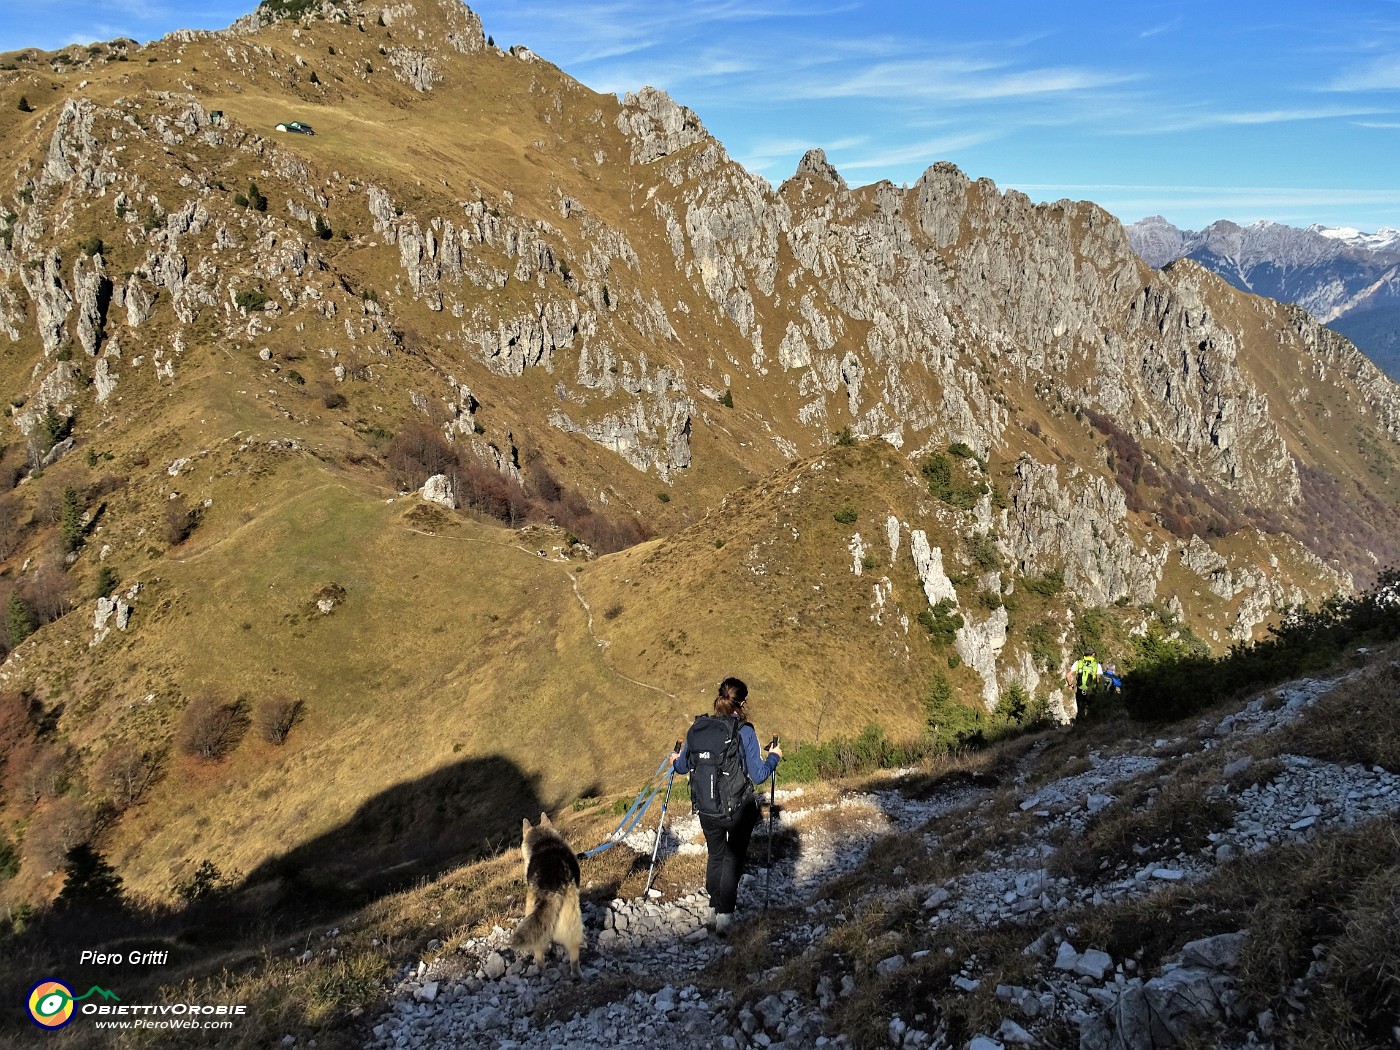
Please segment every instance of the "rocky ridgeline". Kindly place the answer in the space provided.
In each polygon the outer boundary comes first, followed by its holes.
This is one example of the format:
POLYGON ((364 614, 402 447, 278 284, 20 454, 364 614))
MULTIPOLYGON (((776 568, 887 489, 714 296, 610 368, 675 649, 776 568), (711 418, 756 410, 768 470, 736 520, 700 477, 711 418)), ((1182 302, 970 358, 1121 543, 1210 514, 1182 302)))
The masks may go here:
MULTIPOLYGON (((1245 931, 1230 929, 1191 942, 1150 973, 1137 955, 1118 959, 1079 942, 1073 918, 1090 909, 1140 898, 1165 887, 1201 880, 1240 854, 1308 841, 1321 830, 1353 826, 1400 810, 1400 777, 1385 769, 1348 766, 1284 755, 1280 773, 1232 796, 1234 815, 1201 851, 1184 851, 1174 842, 1138 843, 1135 864, 1104 865, 1092 880, 1052 875, 1045 865, 1060 841, 1074 841, 1092 817, 1143 784, 1152 807, 1189 759, 1204 755, 1224 761, 1218 795, 1250 766, 1244 745, 1299 718, 1336 683, 1303 679, 1216 721, 1201 722, 1191 738, 1160 739, 1114 755, 1088 754, 1089 770, 1029 788, 1024 781, 1041 748, 1024 758, 1013 793, 1024 833, 1016 846, 991 849, 953 877, 934 885, 909 885, 895 868, 894 884, 868 889, 849 915, 824 896, 831 879, 861 870, 870 844, 888 834, 919 837, 931 855, 944 848, 929 823, 939 817, 985 826, 998 796, 988 788, 961 786, 922 800, 905 797, 897 775, 887 789, 848 796, 828 806, 804 808, 801 790, 780 792, 782 830, 801 844, 765 872, 761 834, 741 886, 739 919, 758 910, 765 896, 789 910, 771 933, 776 957, 793 962, 869 907, 909 898, 920 902, 925 945, 907 956, 893 953, 872 966, 828 971, 812 986, 763 993, 717 986, 707 970, 733 947, 710 932, 704 893, 614 901, 585 909, 584 982, 608 989, 607 1000, 544 1025, 536 1017, 558 1014, 572 987, 558 958, 552 956, 541 969, 511 952, 509 931, 498 927, 432 959, 406 965, 393 989, 391 1009, 372 1024, 371 1050, 420 1050, 469 1044, 530 1050, 561 1047, 705 1045, 729 1048, 804 1048, 847 1045, 831 1021, 836 1008, 865 982, 886 980, 933 951, 951 954, 957 931, 1010 926, 1025 932, 1025 956, 1034 962, 1034 979, 994 987, 1004 1019, 964 1045, 969 1050, 1064 1044, 1064 1031, 1076 1031, 1080 1050, 1157 1050, 1213 1024, 1232 1045, 1267 1045, 1283 1020, 1266 1011, 1250 1016, 1235 983, 1245 931)), ((935 1016, 893 1014, 887 1025, 890 1046, 922 1050, 951 1047, 935 1016)), ((663 836, 662 862, 675 851, 703 852, 694 819, 676 819, 663 836)), ((992 978, 974 956, 951 979, 953 994, 972 994, 992 978)), ((1304 1010, 1309 982, 1325 978, 1321 962, 1290 992, 1289 1001, 1304 1010)), ((655 832, 641 832, 619 846, 649 857, 655 832)), ((751 986, 780 984, 781 968, 749 975, 751 986)))
POLYGON ((1261 220, 1244 227, 1228 221, 1218 221, 1200 231, 1180 230, 1158 215, 1125 227, 1136 254, 1153 267, 1162 267, 1184 257, 1198 261, 1239 287, 1286 302, 1297 303, 1323 322, 1332 323, 1353 314, 1394 305, 1397 279, 1400 274, 1400 244, 1393 230, 1382 230, 1373 235, 1314 227, 1301 229, 1261 220))
MULTIPOLYGON (((732 165, 715 142, 695 137, 685 111, 657 93, 627 99, 638 111, 627 122, 659 176, 647 194, 669 237, 678 267, 754 347, 750 370, 781 375, 792 389, 799 422, 818 432, 852 416, 854 432, 925 445, 956 438, 984 453, 1005 442, 1013 417, 992 393, 999 377, 1033 383, 1047 401, 1097 405, 1148 447, 1171 443, 1207 479, 1251 503, 1287 504, 1301 495, 1293 452, 1268 397, 1244 363, 1245 332, 1217 313, 1223 287, 1197 268, 1150 275, 1132 255, 1120 225, 1095 206, 1063 202, 1043 207, 938 163, 908 192, 885 184, 853 194, 821 154, 811 153, 776 194, 732 165), (836 339, 858 326, 866 330, 865 346, 836 351, 836 339)), ((1119 493, 1104 491, 1100 474, 1071 471, 1048 486, 1023 487, 998 530, 1009 558, 1027 573, 1061 565, 1072 590, 1105 601, 1159 594, 1167 561, 1133 529, 1119 493)), ((1393 437, 1399 404, 1393 384, 1317 324, 1299 325, 1275 307, 1282 340, 1313 374, 1348 383, 1393 437)), ((1283 584, 1263 579, 1237 607, 1231 636, 1247 637, 1283 584)), ((1031 460, 1028 470, 1042 478, 1051 465, 1031 460)))

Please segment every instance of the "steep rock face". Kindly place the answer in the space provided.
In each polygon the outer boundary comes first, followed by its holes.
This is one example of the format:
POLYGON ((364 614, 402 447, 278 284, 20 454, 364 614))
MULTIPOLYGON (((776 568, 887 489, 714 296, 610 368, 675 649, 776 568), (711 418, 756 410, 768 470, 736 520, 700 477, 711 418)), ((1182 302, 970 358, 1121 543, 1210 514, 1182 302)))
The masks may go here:
MULTIPOLYGON (((823 281, 826 305, 810 293, 802 301, 813 326, 790 320, 782 330, 776 361, 783 371, 806 370, 798 387, 804 420, 821 427, 834 416, 826 395, 842 391, 860 432, 902 439, 905 428, 948 432, 986 450, 1000 438, 1007 417, 986 395, 985 383, 957 368, 949 351, 955 323, 999 351, 1022 376, 1059 373, 1076 361, 1098 373, 1088 391, 1062 386, 1065 395, 1080 401, 1085 394, 1133 426, 1140 438, 1171 441, 1248 501, 1297 497, 1297 481, 1286 444, 1270 418, 1268 399, 1238 367, 1235 334, 1212 324, 1193 273, 1144 289, 1120 226, 1091 204, 1036 209, 1020 194, 999 195, 988 183, 971 184, 949 165, 932 167, 916 189, 918 233, 902 223, 894 207, 880 207, 873 217, 862 216, 824 170, 819 177, 834 194, 825 207, 804 214, 764 199, 761 187, 732 173, 715 175, 709 159, 670 167, 689 209, 680 228, 704 289, 745 336, 764 325, 747 287, 774 288, 774 229, 784 234, 800 267, 784 276, 790 287, 838 274, 846 279, 823 281), (869 324, 866 350, 823 359, 821 339, 861 322, 869 324), (952 253, 951 280, 942 280, 937 263, 914 247, 917 233, 952 253), (921 365, 935 369, 942 396, 936 403, 907 370, 921 365), (877 366, 883 381, 875 405, 862 390, 865 376, 877 366), (1144 326, 1125 341, 1145 351, 1131 361, 1123 338, 1124 315, 1144 326), (956 298, 956 315, 944 303, 956 298)), ((762 372, 768 360, 760 348, 752 362, 762 372)))
MULTIPOLYGON (((464 203, 461 220, 434 216, 424 225, 414 216, 399 213, 386 190, 370 184, 366 199, 375 230, 399 248, 399 262, 413 295, 431 310, 463 315, 462 299, 474 288, 500 289, 512 281, 537 287, 526 310, 509 313, 475 308, 460 327, 459 344, 475 348, 479 360, 498 376, 517 378, 533 367, 554 373, 556 352, 567 350, 578 352, 577 383, 584 389, 572 391, 566 400, 587 407, 589 390, 601 394, 600 413, 580 420, 578 409, 550 413, 550 423, 565 433, 580 434, 615 453, 640 471, 655 468, 664 481, 672 471, 689 465, 690 416, 693 410, 681 370, 666 367, 649 377, 645 355, 636 364, 617 358, 611 343, 599 335, 599 311, 606 315, 617 308, 606 285, 616 263, 629 272, 638 269, 637 257, 624 235, 593 222, 585 224, 593 236, 577 274, 564 263, 565 233, 545 221, 529 223, 504 215, 484 201, 464 203), (630 404, 622 410, 606 405, 619 391, 632 396, 630 404)), ((659 317, 673 336, 663 311, 642 307, 638 328, 651 328, 659 317)))
POLYGON ((16 427, 24 437, 31 440, 38 435, 48 410, 52 408, 59 418, 68 418, 73 414, 82 385, 83 376, 75 362, 59 362, 45 372, 22 411, 14 413, 13 420, 16 427))
POLYGON ((832 164, 828 161, 824 150, 817 147, 806 152, 799 162, 794 177, 800 177, 809 175, 825 178, 841 189, 848 189, 847 184, 832 164))
POLYGON ((696 143, 708 140, 708 135, 694 112, 676 103, 664 92, 651 87, 645 87, 638 92, 625 94, 622 108, 617 117, 617 127, 628 139, 631 145, 631 159, 633 164, 646 164, 696 143))
POLYGON ((1015 480, 1009 496, 1010 505, 1002 514, 1000 534, 1017 566, 1027 575, 1063 571, 1066 586, 1089 604, 1108 605, 1123 597, 1138 604, 1154 600, 1169 551, 1165 546, 1158 549, 1136 542, 1127 529, 1127 509, 1122 491, 1101 476, 1075 477, 1079 472, 1071 467, 1069 485, 1061 485, 1058 469, 1024 456, 1015 467, 1015 480))
POLYGON ((115 159, 105 151, 99 161, 95 156, 99 146, 93 134, 93 121, 98 109, 90 100, 70 99, 65 102, 56 122, 39 182, 46 187, 65 185, 76 179, 87 192, 99 192, 114 180, 115 159))
POLYGON ((944 569, 941 548, 930 546, 925 531, 921 529, 913 529, 910 536, 911 552, 918 577, 930 606, 935 606, 941 601, 957 602, 957 594, 944 569))
POLYGON ((399 79, 420 92, 429 92, 434 85, 442 80, 442 76, 431 56, 425 52, 403 47, 396 47, 387 50, 387 56, 399 79))
POLYGON ((1175 226, 1161 215, 1148 217, 1125 227, 1131 247, 1138 256, 1151 267, 1159 268, 1185 255, 1184 246, 1187 242, 1188 234, 1175 226))
POLYGON ((1299 351, 1309 377, 1322 383, 1339 385, 1356 396, 1366 408, 1372 420, 1392 442, 1400 439, 1400 387, 1383 373, 1351 343, 1328 328, 1318 325, 1301 309, 1284 311, 1284 318, 1288 325, 1284 335, 1299 351))
POLYGON ((42 266, 37 268, 23 267, 20 271, 20 279, 35 308, 37 327, 45 354, 52 355, 67 343, 68 334, 65 326, 73 301, 60 276, 61 258, 57 249, 53 247, 43 257, 42 266))
POLYGON ((102 257, 99 252, 89 260, 80 257, 75 263, 73 278, 78 313, 77 332, 78 343, 87 355, 96 356, 103 333, 108 305, 111 298, 111 283, 106 274, 102 257))
POLYGON ((1001 693, 997 669, 997 661, 1007 638, 1008 614, 1004 606, 995 610, 986 619, 979 621, 968 617, 965 626, 956 632, 956 651, 964 662, 975 670, 983 679, 982 700, 989 710, 995 710, 1001 693))
MULTIPOLYGON (((1238 366, 1239 347, 1235 334, 1214 320, 1206 304, 1200 281, 1208 279, 1202 270, 1189 266, 1174 269, 1172 283, 1145 288, 1129 312, 1140 328, 1126 342, 1147 348, 1138 364, 1137 386, 1146 396, 1133 400, 1111 395, 1104 404, 1119 419, 1134 419, 1136 434, 1144 439, 1163 438, 1195 459, 1203 471, 1252 503, 1265 503, 1278 499, 1293 503, 1300 495, 1297 473, 1286 444, 1271 415, 1268 398, 1238 366)), ((1126 354, 1113 353, 1124 345, 1114 340, 1105 357, 1120 367, 1127 368, 1126 354)))
MULTIPOLYGON (((320 0, 319 4, 309 4, 295 16, 303 28, 314 28, 320 23, 366 25, 376 23, 405 30, 416 40, 426 44, 426 53, 446 54, 449 50, 461 54, 470 54, 484 49, 485 41, 479 16, 463 4, 446 0, 422 0, 388 4, 378 3, 370 4, 352 0, 320 0)), ((216 37, 227 35, 250 35, 284 20, 287 13, 261 4, 255 10, 239 19, 223 33, 207 34, 216 37)), ((198 39, 202 34, 182 30, 171 38, 198 39)))
MULTIPOLYGON (((24 309, 16 292, 6 286, 0 286, 0 329, 9 339, 12 344, 21 340, 21 328, 27 319, 24 315, 24 309)), ((0 264, 7 271, 13 268, 0 264)))

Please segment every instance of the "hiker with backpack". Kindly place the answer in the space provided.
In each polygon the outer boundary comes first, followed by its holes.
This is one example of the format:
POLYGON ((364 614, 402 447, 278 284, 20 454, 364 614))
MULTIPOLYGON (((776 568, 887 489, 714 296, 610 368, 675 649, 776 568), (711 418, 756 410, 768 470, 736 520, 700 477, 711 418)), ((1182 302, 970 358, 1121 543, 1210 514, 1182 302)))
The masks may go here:
POLYGON ((762 756, 757 733, 746 718, 747 685, 733 676, 720 683, 711 714, 697 716, 681 748, 670 756, 675 773, 689 774, 692 806, 699 819, 707 847, 706 887, 714 913, 714 932, 723 935, 731 923, 751 835, 760 815, 753 788, 774 774, 783 754, 775 739, 766 761, 762 756))
POLYGON ((1103 676, 1104 670, 1097 660, 1094 649, 1086 648, 1082 657, 1072 665, 1066 675, 1066 682, 1073 685, 1075 689, 1076 709, 1074 722, 1078 723, 1086 711, 1089 699, 1103 676))

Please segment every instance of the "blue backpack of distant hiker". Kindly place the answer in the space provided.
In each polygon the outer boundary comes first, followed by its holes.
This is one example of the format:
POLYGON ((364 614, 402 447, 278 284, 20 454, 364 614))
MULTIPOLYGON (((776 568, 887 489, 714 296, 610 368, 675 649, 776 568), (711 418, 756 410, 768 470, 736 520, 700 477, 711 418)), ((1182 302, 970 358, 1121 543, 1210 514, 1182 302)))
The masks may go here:
POLYGON ((744 723, 737 717, 720 717, 700 714, 695 720, 687 735, 686 742, 690 772, 690 790, 693 812, 720 826, 730 824, 753 796, 753 787, 743 766, 740 731, 744 723))

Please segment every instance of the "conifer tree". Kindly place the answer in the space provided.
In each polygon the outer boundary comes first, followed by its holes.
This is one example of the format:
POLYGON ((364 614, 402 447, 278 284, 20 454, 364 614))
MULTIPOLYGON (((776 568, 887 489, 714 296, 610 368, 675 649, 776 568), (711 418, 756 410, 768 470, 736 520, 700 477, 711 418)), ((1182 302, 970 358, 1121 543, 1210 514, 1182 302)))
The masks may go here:
POLYGON ((6 628, 11 648, 17 647, 34 632, 35 624, 33 612, 21 594, 16 591, 12 594, 6 609, 6 628))
POLYGON ((61 908, 77 904, 98 905, 115 905, 121 902, 121 889, 122 881, 106 858, 89 844, 83 843, 70 848, 65 855, 64 866, 67 873, 63 887, 56 901, 56 905, 61 908))
POLYGON ((63 493, 60 520, 60 531, 66 552, 74 551, 82 544, 84 529, 82 507, 75 489, 70 486, 65 488, 63 493))

